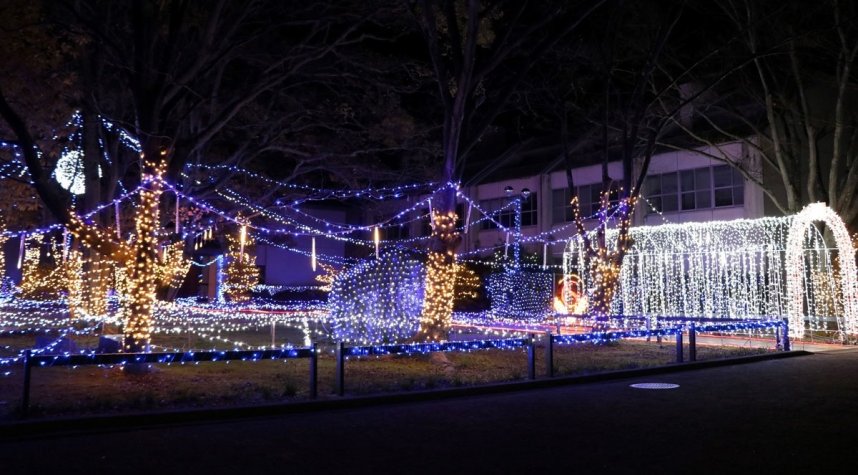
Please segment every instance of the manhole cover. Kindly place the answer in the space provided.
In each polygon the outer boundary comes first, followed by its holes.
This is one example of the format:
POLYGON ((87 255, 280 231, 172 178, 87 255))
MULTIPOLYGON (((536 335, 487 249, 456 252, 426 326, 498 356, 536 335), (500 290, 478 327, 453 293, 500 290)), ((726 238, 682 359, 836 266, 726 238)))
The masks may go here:
POLYGON ((631 384, 630 387, 638 389, 651 389, 655 390, 668 389, 674 389, 679 387, 679 384, 667 383, 637 383, 635 384, 631 384))

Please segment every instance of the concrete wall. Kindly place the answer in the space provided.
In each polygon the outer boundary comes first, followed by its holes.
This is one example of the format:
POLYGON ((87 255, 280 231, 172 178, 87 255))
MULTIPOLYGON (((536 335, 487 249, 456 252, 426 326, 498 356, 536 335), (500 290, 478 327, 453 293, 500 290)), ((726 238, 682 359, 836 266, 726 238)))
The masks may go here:
MULTIPOLYGON (((311 285, 320 285, 315 280, 315 276, 323 274, 321 267, 317 267, 317 271, 313 272, 311 266, 310 252, 311 248, 311 237, 307 236, 295 237, 289 244, 278 247, 257 243, 256 250, 257 254, 256 259, 257 265, 264 266, 264 283, 268 285, 290 285, 294 286, 311 285)), ((345 242, 323 237, 316 237, 316 249, 317 255, 329 255, 342 258, 345 254, 345 242)), ((307 210, 315 217, 334 223, 345 224, 346 215, 345 211, 333 210, 307 210)))

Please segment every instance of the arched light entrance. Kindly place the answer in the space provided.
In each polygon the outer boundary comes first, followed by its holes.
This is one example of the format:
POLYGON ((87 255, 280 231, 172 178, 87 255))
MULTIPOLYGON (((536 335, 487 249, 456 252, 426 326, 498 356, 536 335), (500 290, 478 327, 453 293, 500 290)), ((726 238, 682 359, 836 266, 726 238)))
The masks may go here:
POLYGON ((807 206, 795 216, 790 226, 787 238, 785 264, 787 285, 788 315, 791 334, 796 337, 802 337, 805 331, 804 312, 805 289, 804 282, 806 276, 804 261, 804 236, 807 229, 815 222, 823 222, 831 231, 840 257, 839 278, 843 307, 843 326, 840 330, 850 334, 858 333, 858 274, 854 257, 854 250, 847 230, 842 220, 834 210, 822 203, 814 203, 807 206))
MULTIPOLYGON (((812 204, 797 215, 734 220, 632 227, 631 234, 634 244, 624 259, 620 276, 620 285, 612 304, 613 315, 641 318, 676 317, 719 319, 756 319, 789 318, 792 336, 801 337, 807 330, 858 335, 858 279, 853 248, 842 219, 824 204, 812 204), (826 245, 824 235, 814 226, 815 222, 825 223, 836 240, 836 247, 826 245)), ((592 277, 586 264, 580 239, 574 237, 569 240, 564 257, 565 279, 577 278, 575 287, 585 302, 592 277)), ((606 242, 613 243, 616 239, 616 230, 609 230, 606 242)), ((565 303, 571 299, 564 294, 565 303)))

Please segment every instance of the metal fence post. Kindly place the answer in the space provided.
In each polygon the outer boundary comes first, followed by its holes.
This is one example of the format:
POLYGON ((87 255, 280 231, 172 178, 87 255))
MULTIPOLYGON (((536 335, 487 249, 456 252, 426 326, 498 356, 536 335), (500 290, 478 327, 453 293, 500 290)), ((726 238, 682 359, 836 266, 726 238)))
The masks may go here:
POLYGON ((785 318, 783 321, 783 351, 791 351, 791 345, 789 335, 789 321, 785 318))
MULTIPOLYGON (((660 346, 662 343, 662 336, 660 332, 659 334, 658 332, 656 341, 660 346)), ((656 329, 659 330, 661 329, 661 325, 657 318, 656 319, 656 329)))
POLYGON ((343 342, 338 342, 336 349, 336 391, 339 396, 343 396, 345 388, 344 387, 344 366, 345 348, 343 342))
POLYGON ((313 343, 311 348, 310 365, 309 397, 312 399, 317 399, 318 364, 317 344, 313 343))
POLYGON ((546 346, 545 350, 546 368, 546 376, 551 379, 554 375, 553 358, 553 336, 550 331, 546 333, 546 346))
POLYGON ((645 317, 647 335, 646 340, 648 342, 652 341, 651 340, 651 329, 652 331, 651 324, 651 318, 649 317, 645 317))
POLYGON ((31 356, 31 350, 24 350, 23 362, 24 376, 22 401, 21 414, 22 418, 26 418, 28 414, 30 394, 31 372, 32 365, 31 356))
POLYGON ((683 344, 682 329, 681 326, 675 334, 676 336, 676 363, 682 363, 684 358, 683 357, 683 344))
POLYGON ((775 346, 775 350, 783 350, 781 338, 781 325, 779 322, 774 328, 775 346))
POLYGON ((689 361, 696 361, 697 357, 696 350, 696 333, 695 324, 692 322, 689 327, 689 331, 688 335, 689 341, 689 361))
POLYGON ((528 358, 527 364, 528 366, 528 380, 535 380, 535 334, 531 333, 528 336, 527 358, 528 358))

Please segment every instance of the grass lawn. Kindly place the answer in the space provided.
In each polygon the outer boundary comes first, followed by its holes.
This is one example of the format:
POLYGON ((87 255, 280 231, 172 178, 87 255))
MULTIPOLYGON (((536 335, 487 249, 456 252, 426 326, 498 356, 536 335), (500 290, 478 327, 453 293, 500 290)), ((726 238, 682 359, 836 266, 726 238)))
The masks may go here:
MULTIPOLYGON (((255 404, 303 400, 308 397, 309 360, 244 362, 221 362, 180 365, 156 365, 155 370, 147 374, 126 374, 119 368, 88 366, 78 367, 34 368, 32 374, 30 417, 59 416, 255 404)), ((349 359, 346 365, 346 394, 356 395, 474 385, 524 379, 526 375, 526 351, 522 350, 492 350, 446 354, 450 365, 441 364, 431 356, 389 356, 349 359)), ((671 342, 624 341, 605 345, 555 346, 555 375, 583 374, 669 364, 675 360, 675 345, 671 342)), ((9 368, 13 374, 0 378, 0 420, 18 419, 22 388, 22 370, 18 366, 9 368)), ((331 347, 324 347, 319 360, 319 398, 334 398, 334 360, 331 347)), ((772 350, 746 348, 698 346, 698 360, 755 354, 772 350)), ((543 376, 545 369, 544 352, 540 347, 536 354, 537 376, 543 376)), ((165 346, 180 346, 181 335, 165 342, 165 346)), ((194 340, 183 344, 205 349, 194 340)))

